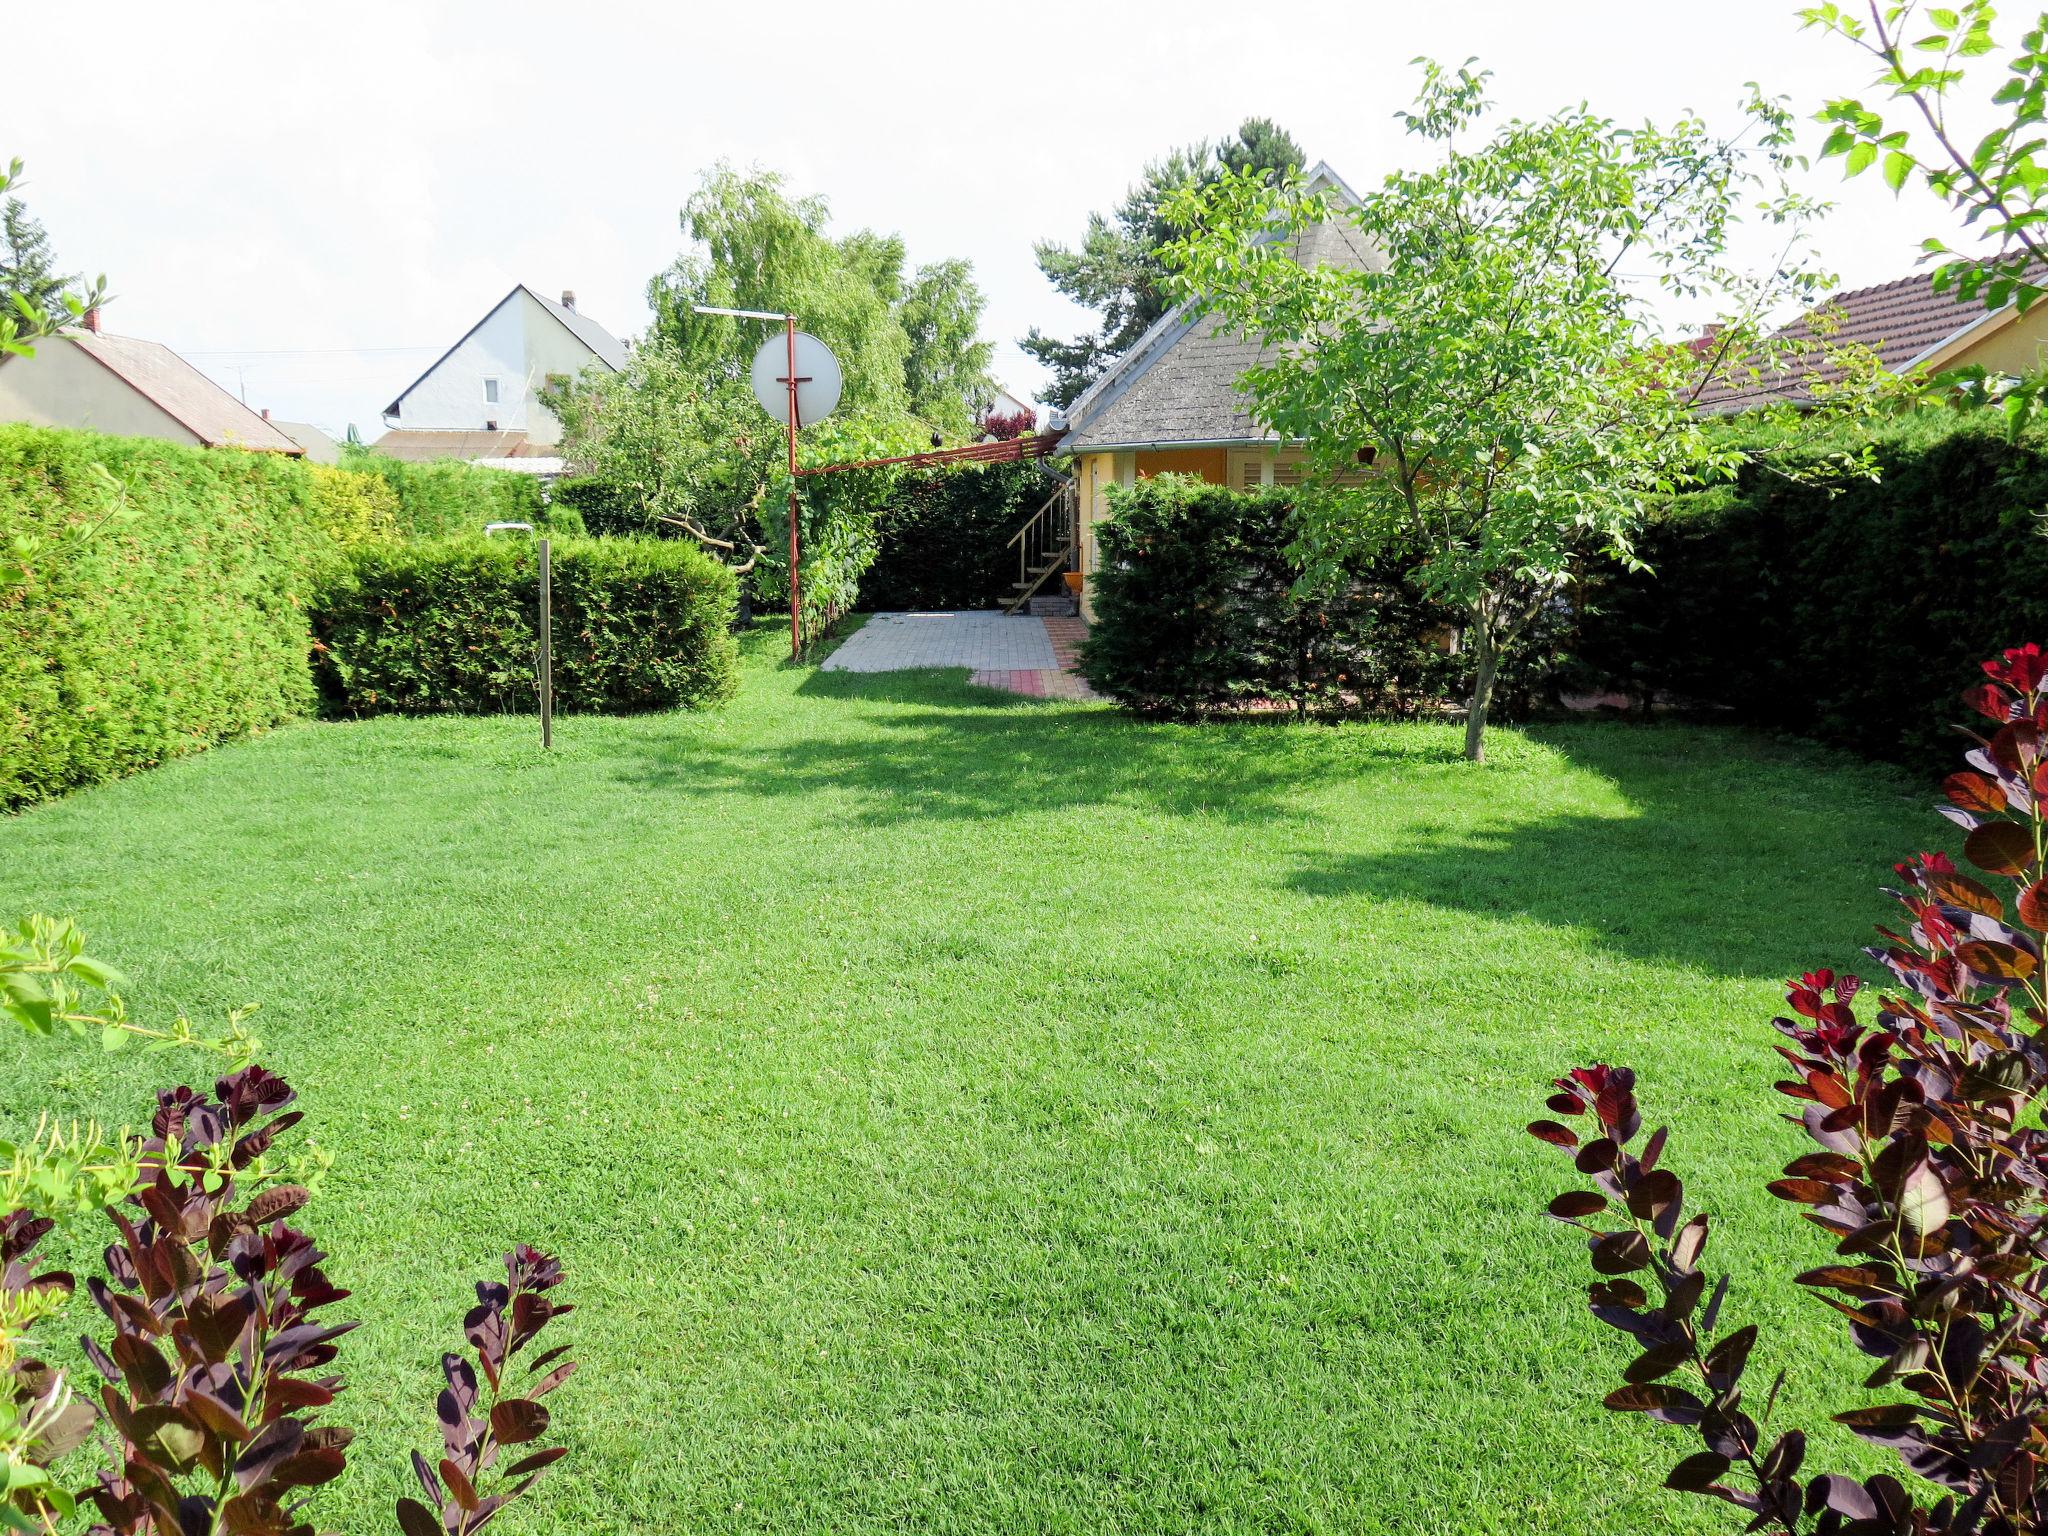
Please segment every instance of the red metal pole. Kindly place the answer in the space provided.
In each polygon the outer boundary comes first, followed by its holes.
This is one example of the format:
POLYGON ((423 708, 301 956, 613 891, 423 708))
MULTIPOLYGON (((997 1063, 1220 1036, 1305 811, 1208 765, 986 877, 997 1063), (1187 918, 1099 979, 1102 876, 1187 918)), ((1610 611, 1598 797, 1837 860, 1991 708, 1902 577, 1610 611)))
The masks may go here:
POLYGON ((801 657, 798 517, 799 508, 796 478, 796 437, 799 426, 798 413, 798 382, 796 373, 795 320, 792 314, 786 318, 787 356, 787 449, 790 478, 789 509, 789 559, 790 567, 792 660, 801 657))

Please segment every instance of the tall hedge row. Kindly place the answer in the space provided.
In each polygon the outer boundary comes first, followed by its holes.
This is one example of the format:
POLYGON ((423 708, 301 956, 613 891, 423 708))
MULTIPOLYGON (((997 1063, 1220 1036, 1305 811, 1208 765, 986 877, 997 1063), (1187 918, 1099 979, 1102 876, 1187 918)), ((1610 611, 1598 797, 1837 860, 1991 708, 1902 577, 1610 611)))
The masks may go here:
MULTIPOLYGON (((396 529, 402 536, 433 538, 479 532, 489 522, 528 522, 538 527, 551 524, 551 510, 535 477, 453 460, 418 462, 396 460, 362 448, 345 451, 341 468, 357 473, 375 475, 384 481, 393 498, 396 529)), ((581 532, 580 520, 568 523, 558 531, 581 532)))
MULTIPOLYGON (((538 596, 536 547, 526 539, 472 537, 360 547, 321 589, 313 616, 323 686, 338 709, 348 714, 528 711, 537 708, 535 653, 538 596)), ((570 540, 552 546, 553 675, 559 709, 616 712, 715 704, 730 696, 737 683, 737 650, 730 628, 737 594, 733 573, 688 542, 635 538, 570 540)))
MULTIPOLYGON (((1416 560, 1397 552, 1354 564, 1337 585, 1322 591, 1298 591, 1303 566, 1289 553, 1298 531, 1292 494, 1283 490, 1245 493, 1174 474, 1111 491, 1112 517, 1096 527, 1101 556, 1093 587, 1094 625, 1082 651, 1081 668, 1099 690, 1148 713, 1186 714, 1284 700, 1300 709, 1336 707, 1403 714, 1466 689, 1469 668, 1453 647, 1457 615, 1419 593, 1411 579, 1416 560)), ((1538 676, 1533 666, 1509 664, 1501 679, 1503 706, 1510 715, 1526 703, 1538 676)))
MULTIPOLYGON (((112 778, 307 711, 315 700, 308 667, 306 606, 320 561, 337 546, 308 513, 309 473, 300 462, 268 454, 190 449, 150 440, 0 425, 0 551, 21 546, 20 571, 0 591, 0 807, 21 804, 112 778)), ((328 502, 328 515, 346 523, 357 515, 328 502)))
POLYGON ((1950 725, 1964 717, 1957 695, 1975 680, 1979 660, 2026 640, 2048 641, 2048 450, 2039 440, 2014 443, 1987 424, 1942 417, 1937 431, 1910 421, 1876 443, 1880 478, 1801 481, 1772 470, 1751 471, 1734 487, 1680 499, 1649 526, 1641 544, 1649 575, 1601 574, 1591 587, 1577 651, 1596 675, 1646 695, 1658 690, 1727 707, 1745 721, 1804 734, 1930 773, 1946 770, 1956 750, 1950 725))
MULTIPOLYGON (((508 537, 483 552, 506 613, 492 613, 478 586, 445 576, 448 615, 410 613, 383 648, 367 639, 366 582, 435 558, 440 545, 405 542, 421 523, 480 529, 486 521, 525 521, 557 531, 581 526, 573 511, 545 508, 531 478, 465 465, 409 465, 354 454, 355 469, 325 467, 279 456, 0 424, 0 809, 24 805, 313 711, 319 700, 311 660, 315 608, 346 633, 344 653, 362 680, 343 687, 335 651, 327 657, 328 687, 353 710, 371 709, 370 693, 413 701, 399 707, 506 707, 518 688, 475 681, 489 666, 523 666, 531 694, 531 618, 518 606, 518 564, 533 561, 531 540, 508 537), (409 682, 397 658, 432 627, 454 652, 439 679, 409 682), (488 625, 482 645, 459 630, 468 621, 488 625), (523 617, 525 641, 509 637, 523 617)), ((732 687, 731 578, 692 549, 633 539, 597 555, 570 541, 558 579, 557 641, 565 707, 622 708, 714 701, 732 687)))

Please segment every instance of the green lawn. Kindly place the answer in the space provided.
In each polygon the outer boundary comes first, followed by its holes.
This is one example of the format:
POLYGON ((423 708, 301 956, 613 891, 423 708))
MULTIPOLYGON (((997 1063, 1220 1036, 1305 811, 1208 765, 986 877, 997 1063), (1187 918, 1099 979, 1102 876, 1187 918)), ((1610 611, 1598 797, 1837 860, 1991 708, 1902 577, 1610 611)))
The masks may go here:
MULTIPOLYGON (((1721 1509, 1656 1487, 1686 1436, 1597 1408, 1627 1354, 1582 1308, 1583 1252, 1539 1213, 1570 1168, 1521 1132, 1554 1072, 1596 1056, 1638 1066, 1648 1114, 1680 1123, 1671 1158, 1720 1217, 1712 1254, 1778 1277, 1818 1260, 1819 1243, 1761 1187, 1796 1145, 1769 1095, 1778 978, 1811 964, 1856 964, 1889 864, 1940 826, 1905 782, 1844 760, 1709 729, 1595 725, 1494 732, 1491 766, 1463 765, 1449 726, 1148 726, 1099 708, 1009 699, 942 673, 863 678, 776 666, 773 628, 753 635, 742 697, 721 715, 561 720, 549 759, 528 719, 299 725, 0 822, 0 909, 70 913, 135 980, 139 1012, 261 1004, 267 1063, 300 1086, 311 1132, 338 1160, 307 1220, 366 1326, 344 1344, 353 1385, 334 1412, 360 1434, 324 1522, 349 1533, 385 1530, 410 1447, 436 1443, 431 1399, 470 1284, 522 1237, 563 1254, 580 1311, 565 1325, 584 1367, 552 1402, 573 1454, 499 1531, 540 1532, 1088 1531, 1587 1532, 1730 1529, 1721 1509)), ((165 1075, 210 1070, 195 1057, 118 1056, 72 1041, 0 1045, 15 1123, 36 1103, 135 1122, 165 1075)), ((1845 1350, 1820 1304, 1738 1283, 1728 1315, 1766 1324, 1759 1365, 1792 1364, 1788 1408, 1809 1421, 1830 1408, 1816 1354, 1845 1350)))

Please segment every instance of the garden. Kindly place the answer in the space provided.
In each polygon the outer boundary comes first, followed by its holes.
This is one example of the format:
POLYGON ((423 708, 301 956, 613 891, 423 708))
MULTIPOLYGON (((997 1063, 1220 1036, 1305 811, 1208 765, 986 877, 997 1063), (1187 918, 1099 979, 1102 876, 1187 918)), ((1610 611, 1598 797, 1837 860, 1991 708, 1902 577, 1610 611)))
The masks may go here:
MULTIPOLYGON (((945 675, 854 676, 785 666, 770 624, 746 637, 741 688, 722 713, 567 718, 544 759, 528 718, 387 718, 296 726, 47 805, 4 826, 7 910, 68 912, 130 977, 136 1016, 210 1021, 243 1006, 332 1166, 301 1222, 328 1252, 349 1387, 329 1415, 357 1431, 348 1473, 320 1502, 334 1529, 375 1529, 413 1484, 406 1454, 433 1439, 439 1352, 457 1339, 467 1288, 516 1237, 561 1257, 578 1373, 548 1401, 568 1456, 502 1529, 1349 1529, 1718 1528, 1659 1488, 1669 1450, 1652 1432, 1612 1433, 1595 1404, 1616 1369, 1570 1302, 1581 1260, 1539 1219, 1558 1173, 1520 1133, 1548 1072, 1593 1056, 1627 1059, 1661 1084, 1659 1111, 1685 1123, 1730 1264, 1755 1275, 1819 1261, 1764 1188, 1798 1140, 1755 1112, 1784 978, 1820 961, 1849 965, 1885 907, 1874 888, 1930 823, 1913 780, 1818 750, 1706 727, 1587 724, 1502 733, 1483 777, 1460 761, 1456 724, 1182 725, 994 694, 945 675)), ((157 1088, 205 1062, 34 1039, 7 1048, 55 1113, 138 1123, 157 1088)), ((1848 1347, 1813 1303, 1749 1286, 1741 1298, 1784 1361, 1834 1361, 1848 1347)), ((1787 1382, 1785 1411, 1810 1424, 1857 1400, 1815 1363, 1787 1382)), ((45 1266, 89 1272, 105 1230, 88 1223, 44 1242, 45 1266)), ((1883 1466, 1841 1430, 1825 1448, 1847 1465, 1883 1466)))
MULTIPOLYGON (((1428 65, 1407 127, 1446 152, 1338 209, 1251 124, 1145 211, 1166 290, 1264 350, 1241 379, 1260 421, 1303 453, 1300 483, 1247 492, 1165 472, 1108 491, 1080 667, 1102 699, 1017 698, 942 669, 857 674, 827 665, 872 608, 977 602, 1008 570, 989 547, 1045 489, 1038 464, 904 468, 939 411, 964 412, 963 374, 918 345, 975 328, 948 263, 905 274, 901 240, 825 236, 823 205, 721 167, 683 215, 702 248, 656 279, 657 332, 620 372, 555 394, 581 474, 552 486, 471 465, 321 464, 33 426, 0 425, 0 914, 0 1057, 15 1088, 0 1149, 0 1526, 141 1536, 510 1531, 1771 1531, 1793 1536, 2009 1536, 2048 1520, 2043 970, 2048 879, 2048 541, 2048 375, 1901 374, 1762 317, 1827 285, 1791 259, 1747 290, 1725 263, 1738 201, 1808 221, 1788 112, 1759 97, 1727 141, 1696 119, 1626 131, 1581 109, 1490 130, 1483 73, 1428 65), (807 429, 802 463, 857 462, 798 490, 739 393, 741 253, 760 247, 836 299, 857 387, 845 415, 807 429), (1742 311, 1691 342, 1651 336, 1614 270, 1626 251, 1742 311), (1289 249, 1347 219, 1388 265, 1301 262, 1289 249), (1803 390, 1726 420, 1699 408, 1710 382, 1803 390), (532 720, 549 667, 558 715, 544 750, 532 720)), ((1826 153, 1974 209, 2003 241, 1990 263, 1949 253, 1929 286, 1997 313, 2039 297, 2048 53, 2036 31, 2007 63, 2013 123, 1969 155, 1836 101, 1826 153)), ((1929 12, 1942 69, 1908 70, 1898 9, 1805 16, 1869 53, 1928 118, 1992 43, 1988 7, 1929 12)), ((44 339, 65 317, 17 306, 0 351, 44 339)))

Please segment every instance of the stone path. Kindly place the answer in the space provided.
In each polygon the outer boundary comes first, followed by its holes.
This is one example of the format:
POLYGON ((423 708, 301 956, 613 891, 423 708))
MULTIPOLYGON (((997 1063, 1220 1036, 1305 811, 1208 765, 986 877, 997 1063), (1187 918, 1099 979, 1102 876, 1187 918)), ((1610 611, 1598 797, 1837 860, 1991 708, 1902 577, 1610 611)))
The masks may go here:
POLYGON ((1052 669, 1057 665, 1042 619, 1019 615, 1014 617, 995 612, 876 613, 823 663, 823 670, 878 672, 924 668, 964 667, 973 670, 1052 669))
POLYGON ((1029 696, 1081 700, 1095 700, 1101 697, 1074 668, 1078 650, 1087 633, 1087 622, 1077 617, 1037 619, 1046 631, 1056 665, 1050 669, 1001 670, 993 669, 978 670, 971 675, 970 682, 1029 696))
POLYGON ((822 669, 872 673, 919 668, 967 668, 974 683, 1035 697, 1090 699, 1098 697, 1072 669, 1077 648, 1088 627, 1079 618, 1041 618, 992 612, 876 613, 822 664, 822 669))

